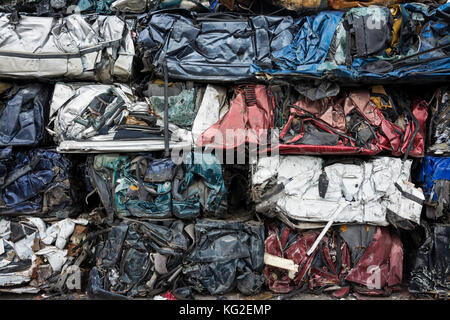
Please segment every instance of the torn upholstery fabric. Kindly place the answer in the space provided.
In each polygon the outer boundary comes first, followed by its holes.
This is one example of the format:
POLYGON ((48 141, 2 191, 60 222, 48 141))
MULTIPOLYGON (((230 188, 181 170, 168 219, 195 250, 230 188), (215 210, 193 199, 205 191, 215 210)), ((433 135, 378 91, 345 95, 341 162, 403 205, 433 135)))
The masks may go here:
POLYGON ((422 190, 414 187, 409 181, 412 160, 403 161, 397 158, 379 157, 369 161, 364 161, 359 159, 337 160, 328 162, 319 157, 297 156, 273 156, 259 159, 252 169, 252 197, 256 204, 256 211, 269 216, 279 216, 280 218, 304 222, 321 222, 360 223, 386 226, 390 223, 398 227, 409 229, 420 222, 420 216, 424 199, 422 190))

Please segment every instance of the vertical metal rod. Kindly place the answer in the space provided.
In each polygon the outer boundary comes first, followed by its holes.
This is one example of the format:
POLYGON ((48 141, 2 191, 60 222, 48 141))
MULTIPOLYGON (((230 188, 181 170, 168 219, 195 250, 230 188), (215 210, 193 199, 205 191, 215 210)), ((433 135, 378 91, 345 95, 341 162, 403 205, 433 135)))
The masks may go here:
POLYGON ((164 60, 163 66, 164 70, 164 135, 165 157, 169 157, 170 153, 169 148, 169 138, 168 117, 168 75, 167 60, 164 60))
POLYGON ((331 218, 326 225, 322 231, 316 239, 314 243, 310 249, 307 253, 308 256, 310 256, 314 251, 321 240, 325 234, 331 226, 336 218, 343 210, 348 205, 345 203, 341 203, 331 217, 331 218))

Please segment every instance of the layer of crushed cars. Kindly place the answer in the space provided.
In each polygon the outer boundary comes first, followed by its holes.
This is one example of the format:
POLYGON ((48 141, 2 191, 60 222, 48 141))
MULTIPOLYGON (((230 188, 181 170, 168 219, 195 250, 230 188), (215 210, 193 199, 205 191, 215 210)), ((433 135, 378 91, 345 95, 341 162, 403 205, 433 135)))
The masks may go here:
POLYGON ((86 294, 93 299, 194 299, 200 295, 220 297, 231 292, 254 298, 271 291, 270 298, 292 297, 296 293, 327 294, 334 298, 387 296, 407 288, 411 296, 450 297, 450 2, 443 0, 410 1, 274 0, 155 1, 151 0, 0 0, 0 295, 37 294, 64 298, 71 294, 86 294))

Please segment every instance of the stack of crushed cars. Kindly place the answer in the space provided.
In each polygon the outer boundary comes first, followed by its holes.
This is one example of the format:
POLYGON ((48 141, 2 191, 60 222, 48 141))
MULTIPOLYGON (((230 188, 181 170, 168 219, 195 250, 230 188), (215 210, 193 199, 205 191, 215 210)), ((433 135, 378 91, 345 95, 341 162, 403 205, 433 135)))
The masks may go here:
POLYGON ((219 297, 235 291, 243 296, 289 298, 299 293, 329 294, 332 298, 389 296, 394 292, 408 290, 412 294, 448 298, 450 287, 450 203, 450 108, 450 4, 445 1, 356 1, 338 0, 302 1, 264 0, 164 1, 142 0, 0 0, 0 299, 2 294, 42 294, 57 298, 86 293, 91 299, 195 299, 199 294, 219 297))

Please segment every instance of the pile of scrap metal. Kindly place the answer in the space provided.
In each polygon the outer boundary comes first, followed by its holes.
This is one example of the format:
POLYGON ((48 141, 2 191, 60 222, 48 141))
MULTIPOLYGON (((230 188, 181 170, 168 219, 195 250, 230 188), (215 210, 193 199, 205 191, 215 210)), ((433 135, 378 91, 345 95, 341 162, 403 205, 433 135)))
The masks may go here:
POLYGON ((217 94, 213 103, 201 105, 207 110, 200 109, 194 121, 193 128, 196 133, 200 133, 203 128, 204 130, 197 138, 195 142, 197 146, 219 149, 232 149, 242 147, 245 145, 258 146, 261 148, 271 143, 271 130, 274 125, 274 113, 275 103, 270 88, 259 84, 243 84, 235 87, 233 96, 230 101, 228 111, 215 122, 210 114, 219 116, 222 111, 222 103, 216 103, 222 99, 217 94), (205 126, 209 122, 210 126, 205 126))
POLYGON ((412 161, 408 160, 404 162, 397 158, 381 157, 368 161, 364 161, 358 158, 334 159, 323 159, 318 157, 298 156, 273 156, 259 159, 253 167, 252 184, 252 196, 256 204, 255 211, 271 217, 278 216, 289 225, 295 227, 297 222, 328 223, 332 222, 341 223, 355 223, 385 226, 389 224, 406 229, 412 229, 415 224, 420 224, 420 217, 423 203, 425 199, 422 190, 415 187, 410 181, 410 170, 412 161))
POLYGON ((409 284, 409 291, 414 294, 427 294, 435 297, 448 299, 450 290, 450 269, 449 265, 450 259, 450 172, 449 143, 449 113, 450 108, 448 88, 444 87, 437 90, 430 105, 430 111, 432 115, 430 122, 431 127, 428 133, 428 151, 430 155, 425 156, 421 161, 417 179, 422 186, 426 197, 425 206, 425 220, 423 226, 425 233, 424 239, 417 248, 409 284))
POLYGON ((1 32, 0 53, 0 77, 5 78, 30 79, 43 78, 59 78, 111 82, 115 79, 127 82, 131 75, 133 59, 135 53, 133 40, 131 34, 131 29, 134 22, 130 19, 125 19, 115 16, 84 16, 76 14, 60 18, 47 17, 21 16, 0 12, 0 28, 1 32))
POLYGON ((296 18, 289 16, 242 15, 231 13, 215 15, 178 10, 154 11, 138 19, 138 36, 137 41, 138 55, 142 61, 145 71, 151 70, 160 76, 166 74, 175 79, 210 81, 218 82, 244 80, 269 77, 326 78, 342 81, 371 82, 394 80, 411 81, 449 79, 449 69, 448 14, 450 10, 450 4, 446 3, 436 8, 429 5, 408 3, 395 4, 390 7, 374 6, 353 8, 348 11, 322 11, 315 15, 296 18))
POLYGON ((150 222, 139 220, 125 219, 122 223, 111 228, 96 247, 96 262, 90 273, 89 280, 89 294, 94 298, 122 299, 134 297, 150 297, 170 290, 179 299, 193 298, 193 293, 204 293, 215 295, 227 293, 234 289, 248 295, 258 294, 265 280, 262 275, 264 250, 264 228, 263 223, 201 219, 191 222, 180 220, 169 220, 162 222, 150 222))
POLYGON ((419 174, 418 181, 423 184, 423 189, 427 199, 425 203, 426 207, 426 218, 434 220, 442 218, 445 222, 450 222, 450 157, 439 157, 425 156, 422 160, 422 165, 419 174))
MULTIPOLYGON (((80 153, 101 152, 130 152, 164 150, 165 144, 164 126, 160 118, 156 118, 155 111, 151 110, 152 103, 148 104, 144 101, 137 101, 130 87, 120 84, 111 85, 76 83, 56 83, 50 106, 50 120, 48 131, 52 133, 58 146, 57 151, 62 152, 76 152, 80 153)), ((172 124, 170 138, 170 148, 176 147, 181 148, 191 146, 191 138, 182 130, 172 124)), ((191 107, 193 103, 193 93, 190 93, 191 105, 186 102, 181 106, 191 107)), ((169 106, 175 108, 176 103, 170 103, 169 106)), ((186 96, 182 99, 190 98, 186 96)))
MULTIPOLYGON (((53 151, 42 149, 35 149, 15 151, 8 147, 1 150, 0 165, 0 292, 11 293, 36 293, 43 290, 49 293, 65 294, 70 290, 82 290, 83 274, 89 269, 87 258, 91 242, 82 243, 88 232, 89 215, 77 216, 81 209, 79 197, 82 193, 73 178, 72 164, 67 157, 53 151)), ((30 98, 24 98, 24 102, 30 103, 30 98)), ((36 102, 42 97, 37 93, 36 102)), ((32 98, 30 106, 34 106, 32 98)))
POLYGON ((222 167, 220 163, 213 155, 203 154, 192 152, 185 157, 181 163, 174 162, 171 158, 156 158, 149 154, 134 155, 130 154, 104 154, 92 156, 88 159, 88 171, 92 184, 99 194, 104 207, 107 211, 109 220, 113 220, 114 216, 121 218, 126 217, 135 217, 155 219, 173 218, 184 219, 193 219, 199 216, 201 212, 224 218, 227 214, 227 192, 222 175, 222 167))
POLYGON ((22 13, 40 16, 46 16, 69 15, 74 13, 93 14, 93 13, 106 15, 118 13, 137 14, 154 10, 160 8, 179 7, 192 10, 207 10, 200 1, 180 0, 0 0, 0 11, 11 13, 22 13))
POLYGON ((450 275, 450 251, 449 246, 450 232, 450 228, 449 224, 433 224, 426 228, 426 238, 423 244, 419 247, 414 267, 411 273, 411 277, 409 285, 409 291, 414 294, 430 294, 436 297, 441 297, 448 300, 450 289, 449 279, 450 275))
POLYGON ((409 156, 420 157, 424 155, 427 118, 428 114, 428 103, 421 98, 408 96, 404 92, 398 91, 388 94, 383 86, 377 85, 366 90, 362 89, 346 91, 342 91, 338 94, 315 100, 302 95, 294 104, 284 106, 290 108, 290 114, 288 120, 281 130, 279 150, 281 154, 352 154, 375 155, 381 152, 389 152, 397 156, 403 154, 405 159, 409 156))
POLYGON ((432 115, 430 121, 430 129, 428 132, 427 142, 428 148, 428 152, 437 156, 442 155, 450 155, 450 142, 449 144, 450 136, 450 90, 446 87, 442 87, 437 90, 430 104, 430 114, 432 115))
POLYGON ((325 292, 336 298, 342 298, 349 294, 352 289, 354 296, 366 295, 370 296, 389 295, 394 290, 398 289, 402 281, 403 252, 400 237, 394 232, 385 227, 378 227, 366 225, 345 225, 334 229, 326 235, 317 243, 320 233, 314 230, 302 231, 295 230, 281 223, 273 223, 269 225, 268 235, 265 241, 264 272, 268 288, 277 293, 297 293, 307 291, 318 293, 325 292))
POLYGON ((328 293, 335 298, 388 295, 407 286, 412 294, 448 295, 449 283, 449 89, 437 82, 450 79, 449 3, 439 0, 414 3, 399 0, 235 1, 139 0, 0 0, 0 293, 43 293, 65 297, 77 291, 95 299, 124 299, 162 297, 173 299, 194 299, 199 295, 222 296, 234 292, 253 297, 267 289, 285 299, 301 292, 328 293))
MULTIPOLYGON (((255 14, 273 14, 274 12, 278 13, 295 14, 295 12, 315 12, 328 9, 343 10, 359 7, 378 6, 390 6, 396 4, 405 3, 409 1, 397 0, 363 0, 359 1, 349 0, 263 0, 259 1, 247 0, 210 0, 213 9, 217 12, 228 11, 247 12, 255 14), (286 12, 282 12, 284 8, 286 12)), ((416 2, 421 2, 438 5, 439 4, 444 4, 447 0, 417 0, 416 2)))
POLYGON ((430 294, 436 297, 442 297, 448 299, 450 288, 449 278, 450 276, 450 245, 449 247, 450 236, 450 158, 446 157, 440 157, 426 156, 422 161, 418 179, 423 185, 426 196, 425 213, 428 223, 424 223, 425 234, 425 238, 422 244, 418 247, 413 268, 411 272, 411 278, 409 284, 409 291, 414 294, 430 294))
POLYGON ((38 84, 20 86, 16 84, 8 82, 0 82, 0 148, 11 146, 35 146, 42 142, 44 138, 44 128, 47 114, 46 110, 48 106, 50 91, 49 86, 38 84))
POLYGON ((86 257, 87 243, 81 247, 77 247, 86 236, 88 220, 80 218, 76 219, 67 218, 53 223, 46 222, 39 218, 33 217, 18 219, 11 219, 1 218, 0 223, 0 292, 19 293, 36 293, 43 289, 50 291, 64 292, 66 288, 73 289, 81 289, 81 268, 86 257))
POLYGON ((247 295, 256 294, 262 289, 264 278, 262 274, 264 250, 264 228, 262 224, 241 216, 236 219, 228 209, 228 198, 232 195, 225 186, 222 166, 214 155, 193 152, 186 155, 179 164, 168 158, 154 157, 150 154, 115 154, 91 156, 88 160, 88 170, 92 184, 98 192, 112 227, 104 230, 96 247, 95 264, 89 275, 89 293, 92 298, 115 299, 138 297, 150 297, 170 290, 175 297, 183 299, 193 298, 194 294, 224 294, 236 289, 247 295), (215 219, 204 219, 209 216, 215 219))
POLYGON ((419 224, 424 198, 423 192, 410 182, 411 160, 404 162, 397 158, 381 157, 368 161, 357 158, 334 158, 326 159, 304 156, 262 157, 252 168, 252 196, 255 201, 255 211, 270 218, 277 217, 281 222, 269 224, 265 245, 265 270, 266 282, 270 290, 279 293, 299 292, 307 290, 318 293, 329 292, 337 299, 349 295, 351 287, 354 295, 387 295, 402 284, 403 250, 400 238, 396 231, 387 226, 411 230, 419 224), (330 229, 333 223, 341 226, 330 229))
POLYGON ((209 84, 192 125, 193 140, 197 146, 219 149, 229 149, 238 148, 245 144, 257 146, 262 150, 276 150, 283 154, 312 154, 372 155, 389 152, 394 155, 420 157, 424 156, 428 113, 428 103, 417 96, 412 97, 405 92, 396 88, 390 95, 382 85, 373 86, 367 89, 351 90, 343 90, 337 86, 331 87, 323 92, 303 83, 293 85, 298 94, 288 93, 290 86, 282 85, 243 84, 235 86, 228 107, 225 88, 209 84), (280 129, 279 137, 272 135, 275 129, 280 129), (284 114, 288 108, 290 114, 284 114))
POLYGON ((29 215, 47 217, 51 216, 59 218, 63 218, 72 217, 78 213, 81 208, 78 204, 80 196, 82 195, 76 182, 75 182, 72 164, 66 156, 49 150, 41 149, 35 149, 19 151, 14 151, 10 148, 1 149, 0 162, 0 215, 29 215))

